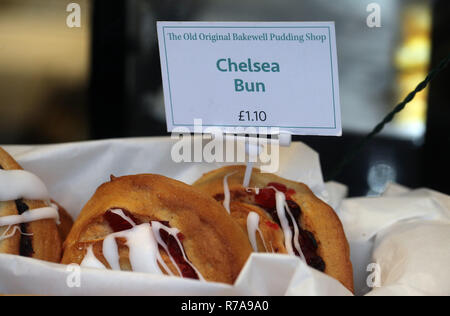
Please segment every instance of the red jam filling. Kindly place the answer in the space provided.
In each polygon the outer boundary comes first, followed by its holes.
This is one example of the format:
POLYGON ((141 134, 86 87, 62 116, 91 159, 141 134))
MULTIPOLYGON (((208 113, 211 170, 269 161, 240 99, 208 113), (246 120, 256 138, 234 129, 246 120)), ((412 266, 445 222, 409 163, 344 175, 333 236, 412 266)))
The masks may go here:
MULTIPOLYGON (((134 227, 127 221, 120 216, 114 213, 110 210, 108 210, 104 215, 105 220, 108 222, 111 228, 115 233, 131 229, 134 227)), ((135 218, 131 213, 125 210, 121 209, 123 211, 124 215, 128 217, 136 224, 140 224, 140 221, 135 218)))
POLYGON ((167 244, 170 255, 171 255, 179 268, 181 272, 183 277, 193 279, 199 279, 197 273, 192 267, 185 259, 183 255, 183 252, 175 238, 164 230, 160 230, 160 234, 163 241, 167 244))
POLYGON ((266 221, 266 225, 271 228, 275 230, 278 230, 279 228, 279 226, 277 224, 270 221, 266 221))
MULTIPOLYGON (((183 249, 180 248, 180 246, 175 237, 166 232, 165 230, 161 229, 160 232, 161 239, 165 242, 168 248, 169 253, 172 257, 179 268, 184 278, 189 278, 198 280, 199 278, 196 272, 190 264, 186 260, 183 255, 183 249)), ((134 227, 130 223, 120 216, 112 212, 112 209, 107 211, 104 215, 105 220, 107 221, 114 232, 119 232, 131 229, 134 227)), ((121 209, 125 215, 131 219, 137 226, 143 223, 136 218, 127 210, 121 209)), ((182 243, 185 238, 185 236, 180 232, 177 236, 182 243)), ((165 221, 158 221, 163 225, 170 228, 169 222, 165 221)), ((160 251, 164 251, 162 247, 160 245, 160 251)))
POLYGON ((269 183, 266 188, 261 189, 257 195, 255 197, 257 204, 258 204, 266 208, 275 208, 276 206, 276 194, 275 196, 276 191, 273 188, 285 194, 287 200, 292 200, 292 195, 296 194, 295 190, 289 189, 284 185, 283 184, 275 183, 269 183))
MULTIPOLYGON (((289 189, 284 185, 279 183, 269 183, 266 188, 260 189, 259 194, 255 194, 255 200, 258 205, 266 210, 272 217, 277 224, 281 226, 276 207, 276 190, 285 193, 286 197, 286 201, 293 216, 297 223, 300 223, 301 210, 300 206, 291 198, 296 193, 295 190, 289 189)), ((317 254, 318 246, 317 242, 314 236, 311 232, 304 230, 299 226, 299 242, 304 256, 309 266, 323 272, 326 268, 325 263, 321 257, 317 254)), ((287 216, 291 230, 294 235, 294 224, 289 216, 287 216)), ((295 249, 293 244, 293 248, 297 256, 301 256, 295 249)), ((265 223, 271 228, 274 224, 269 225, 270 221, 265 223)))

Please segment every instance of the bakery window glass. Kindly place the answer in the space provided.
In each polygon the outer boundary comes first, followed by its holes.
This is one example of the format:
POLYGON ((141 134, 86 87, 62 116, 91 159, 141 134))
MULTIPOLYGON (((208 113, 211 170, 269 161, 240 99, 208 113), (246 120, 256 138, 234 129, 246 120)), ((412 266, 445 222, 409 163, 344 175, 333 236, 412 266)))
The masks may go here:
MULTIPOLYGON (((382 119, 399 99, 412 89, 418 80, 426 76, 430 59, 431 7, 429 1, 415 1, 383 0, 374 2, 380 5, 381 27, 372 29, 367 23, 369 4, 375 1, 323 0, 311 0, 299 1, 285 0, 275 1, 265 0, 259 1, 245 0, 238 3, 226 0, 202 1, 166 1, 135 0, 127 2, 128 15, 132 17, 127 25, 129 44, 127 54, 127 77, 134 81, 128 83, 127 96, 131 98, 134 107, 140 118, 145 118, 143 124, 150 119, 160 126, 165 124, 165 117, 160 75, 155 26, 155 20, 242 21, 335 21, 337 29, 343 124, 345 132, 366 133, 382 119)), ((385 135, 399 138, 419 141, 424 136, 426 121, 427 96, 425 92, 385 130, 385 135)), ((133 122, 129 128, 139 134, 143 126, 134 124, 137 117, 129 117, 133 122)))
MULTIPOLYGON (((364 136, 401 100, 424 78, 431 67, 436 65, 448 42, 445 27, 435 21, 444 20, 448 5, 446 0, 276 0, 243 0, 239 1, 219 0, 119 0, 115 1, 91 0, 1 0, 0 8, 0 144, 24 143, 37 144, 120 137, 167 135, 156 30, 156 21, 336 21, 344 137, 338 139, 300 137, 295 139, 305 142, 320 153, 325 175, 331 174, 339 158, 344 156, 351 144, 364 136), (369 19, 374 3, 379 9, 379 23, 370 23, 369 19)), ((351 168, 346 170, 336 179, 350 186, 352 194, 378 194, 388 181, 396 181, 411 187, 427 185, 437 179, 425 180, 430 172, 425 172, 423 150, 429 150, 428 156, 433 156, 434 146, 425 146, 427 134, 440 124, 439 114, 430 121, 430 113, 436 113, 429 101, 442 102, 442 89, 437 85, 436 92, 424 91, 395 119, 360 157, 351 168), (413 174, 407 170, 419 170, 413 174)))
POLYGON ((76 1, 79 5, 80 27, 72 25, 68 19, 73 10, 68 5, 74 1, 58 0, 1 0, 0 6, 0 144, 32 143, 49 143, 81 140, 89 138, 87 94, 89 78, 90 59, 91 1, 87 0, 76 1))

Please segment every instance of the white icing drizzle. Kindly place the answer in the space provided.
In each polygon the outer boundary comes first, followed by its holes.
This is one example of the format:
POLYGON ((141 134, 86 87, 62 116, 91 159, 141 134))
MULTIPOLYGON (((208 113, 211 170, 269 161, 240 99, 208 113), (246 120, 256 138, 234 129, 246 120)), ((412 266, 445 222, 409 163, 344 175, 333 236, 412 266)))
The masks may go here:
POLYGON ((8 226, 8 227, 2 235, 1 237, 0 235, 0 241, 2 241, 8 239, 12 237, 18 232, 23 235, 26 236, 33 236, 33 234, 29 234, 22 232, 19 226, 8 226), (8 233, 11 229, 12 227, 12 231, 9 233, 8 233))
POLYGON ((29 172, 22 170, 0 170, 0 201, 10 201, 19 199, 40 200, 48 200, 50 199, 48 191, 44 183, 35 175, 29 172))
POLYGON ((250 212, 247 218, 247 226, 248 236, 252 246, 254 252, 259 252, 257 244, 256 235, 257 231, 258 232, 263 242, 266 252, 269 252, 267 247, 262 233, 259 228, 260 218, 259 214, 255 212, 250 212))
POLYGON ((273 188, 276 192, 276 206, 277 212, 283 231, 285 238, 285 246, 287 250, 290 255, 295 256, 295 253, 292 244, 293 239, 292 232, 289 226, 289 222, 286 215, 286 209, 293 223, 295 235, 294 236, 294 245, 302 260, 306 260, 303 254, 298 240, 299 232, 298 224, 295 220, 291 212, 287 206, 285 194, 273 188))
POLYGON ((22 170, 4 170, 0 169, 0 201, 12 201, 20 199, 37 200, 41 200, 46 201, 47 207, 30 210, 20 215, 16 215, 0 217, 0 227, 8 226, 8 228, 4 234, 0 237, 0 241, 10 238, 17 232, 17 228, 14 228, 12 232, 8 234, 8 233, 12 226, 41 220, 48 219, 54 219, 59 225, 59 215, 57 205, 51 203, 48 191, 44 183, 35 175, 29 172, 22 170))
POLYGON ((301 246, 299 240, 299 234, 300 234, 298 225, 287 203, 285 203, 285 208, 292 221, 294 224, 294 245, 301 259, 306 262, 306 259, 301 249, 301 246))
POLYGON ((48 205, 53 208, 57 210, 59 213, 59 206, 57 204, 53 203, 50 201, 48 201, 47 204, 48 205))
MULTIPOLYGON (((159 250, 159 246, 163 247, 181 277, 182 273, 175 260, 169 251, 169 247, 163 240, 160 233, 161 229, 165 231, 176 240, 182 252, 184 259, 194 270, 197 274, 200 280, 204 280, 201 274, 192 264, 188 259, 182 244, 178 237, 180 231, 175 228, 170 228, 156 221, 139 225, 135 224, 132 219, 125 215, 122 210, 111 210, 111 212, 121 217, 133 226, 132 229, 108 235, 103 242, 103 255, 110 266, 112 270, 120 271, 120 259, 118 247, 116 240, 118 238, 124 238, 129 249, 129 258, 133 271, 146 273, 161 274, 165 273, 160 269, 160 265, 168 275, 174 275, 163 259, 159 250)), ((98 266, 98 262, 94 261, 95 255, 88 250, 86 257, 83 261, 87 260, 86 266, 90 266, 91 263, 98 266)))
POLYGON ((123 210, 117 209, 115 210, 111 210, 112 213, 121 217, 133 226, 131 230, 115 233, 106 237, 103 244, 103 249, 104 255, 113 270, 119 271, 120 267, 118 247, 116 242, 116 238, 125 238, 127 241, 127 245, 129 249, 130 262, 134 271, 141 272, 157 273, 161 274, 162 272, 159 268, 157 262, 159 262, 167 272, 172 275, 172 273, 160 256, 157 246, 155 251, 154 243, 154 236, 150 230, 148 233, 149 237, 144 236, 146 228, 142 227, 138 228, 134 222, 130 217, 126 216, 123 210), (140 253, 134 249, 141 246, 143 251, 147 256, 150 252, 150 257, 152 258, 156 256, 156 261, 149 264, 140 262, 140 253), (135 245, 141 241, 151 245, 149 246, 135 245))
MULTIPOLYGON (((176 268, 180 276, 182 273, 175 261, 173 257, 170 254, 168 246, 163 240, 160 234, 160 229, 164 229, 168 234, 172 235, 173 231, 176 237, 179 232, 177 229, 171 229, 165 226, 158 222, 152 222, 152 230, 157 242, 161 245, 168 255, 172 263, 176 268)), ((165 267, 166 270, 170 275, 174 275, 168 267, 165 267)), ((165 265, 164 261, 163 262, 165 265)))
POLYGON ((231 195, 228 183, 228 178, 236 173, 237 172, 234 172, 225 176, 223 182, 224 194, 224 198, 223 205, 229 214, 231 214, 230 206, 231 200, 231 195))
POLYGON ((163 274, 157 262, 160 257, 157 243, 152 233, 150 225, 149 223, 136 226, 129 230, 112 234, 106 237, 103 243, 103 253, 108 263, 113 270, 120 271, 120 265, 118 245, 117 246, 116 238, 124 238, 129 249, 129 258, 133 271, 147 273, 163 274))
POLYGON ((94 246, 90 245, 87 250, 86 256, 85 257, 82 262, 80 266, 83 267, 88 268, 92 268, 105 270, 106 268, 104 264, 96 258, 96 257, 93 251, 93 247, 94 246))
POLYGON ((133 271, 147 273, 156 273, 161 274, 163 273, 158 264, 158 260, 161 264, 163 261, 160 255, 157 242, 151 228, 150 224, 142 224, 134 228, 125 236, 127 239, 127 245, 129 248, 129 258, 133 271))
POLYGON ((20 215, 16 215, 0 217, 0 227, 7 226, 11 226, 26 223, 47 219, 54 219, 60 225, 58 210, 51 206, 49 207, 40 208, 27 211, 20 215))
POLYGON ((285 195, 281 192, 277 191, 276 194, 276 206, 277 212, 283 231, 285 238, 285 246, 287 250, 290 255, 295 255, 295 254, 292 247, 292 233, 287 219, 285 213, 285 195))
POLYGON ((116 209, 115 210, 111 210, 111 213, 115 214, 121 217, 126 221, 133 227, 137 226, 136 225, 132 219, 130 217, 126 216, 122 209, 116 209))
POLYGON ((198 276, 201 281, 204 281, 204 279, 200 272, 197 269, 190 261, 187 257, 183 246, 181 242, 178 237, 178 235, 180 232, 178 229, 174 228, 170 228, 158 222, 152 222, 152 228, 154 232, 157 237, 157 239, 161 241, 161 243, 160 243, 166 251, 174 265, 176 266, 181 276, 181 272, 178 267, 173 258, 170 254, 168 249, 164 248, 165 244, 160 235, 160 229, 164 230, 170 235, 174 237, 182 253, 184 259, 192 269, 196 272, 198 276))
POLYGON ((104 239, 103 244, 103 254, 106 260, 110 266, 112 270, 119 271, 121 270, 120 265, 119 254, 118 247, 116 241, 116 237, 121 237, 116 234, 110 234, 104 239))

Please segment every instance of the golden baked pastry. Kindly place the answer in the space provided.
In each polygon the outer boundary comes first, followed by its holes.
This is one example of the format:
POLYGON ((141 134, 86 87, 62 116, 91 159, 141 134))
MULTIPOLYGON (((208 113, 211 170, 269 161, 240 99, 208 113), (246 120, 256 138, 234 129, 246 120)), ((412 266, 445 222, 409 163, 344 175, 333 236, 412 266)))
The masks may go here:
POLYGON ((247 237, 239 226, 214 199, 186 184, 161 176, 148 174, 122 177, 118 178, 112 177, 111 181, 102 185, 83 209, 64 245, 63 264, 80 264, 87 267, 165 274, 195 279, 202 279, 233 284, 252 251, 247 237))
POLYGON ((272 174, 262 173, 257 168, 253 171, 249 188, 243 187, 246 166, 233 166, 219 169, 206 174, 193 185, 222 203, 241 227, 247 233, 255 251, 296 255, 302 258, 312 267, 325 273, 339 281, 353 292, 353 274, 349 246, 341 222, 331 207, 316 197, 306 185, 284 179, 272 174))
POLYGON ((59 222, 60 222, 57 226, 60 237, 63 243, 65 241, 70 232, 72 228, 74 223, 73 219, 66 209, 60 205, 60 204, 53 200, 51 200, 52 204, 53 204, 58 208, 59 218, 59 222))
POLYGON ((21 166, 5 151, 0 146, 0 185, 1 189, 0 196, 0 253, 19 255, 52 262, 57 262, 61 261, 62 245, 62 239, 59 233, 57 224, 59 217, 63 219, 60 226, 67 230, 71 223, 71 219, 64 209, 59 210, 60 216, 56 206, 52 205, 45 187, 37 177, 23 170, 21 166))

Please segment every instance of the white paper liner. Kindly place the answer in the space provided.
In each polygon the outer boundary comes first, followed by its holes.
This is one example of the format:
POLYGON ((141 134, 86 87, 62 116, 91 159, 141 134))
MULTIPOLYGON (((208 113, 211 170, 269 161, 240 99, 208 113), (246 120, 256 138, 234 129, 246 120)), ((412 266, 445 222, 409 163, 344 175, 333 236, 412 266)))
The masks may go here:
POLYGON ((412 191, 397 185, 390 185, 383 197, 347 199, 343 201, 340 214, 352 251, 352 261, 354 268, 356 290, 358 294, 381 295, 450 295, 450 197, 430 190, 423 189, 412 191), (367 266, 372 263, 378 263, 381 269, 381 287, 373 289, 367 286, 367 279, 370 274, 367 270, 367 266))
MULTIPOLYGON (((426 190, 411 192, 404 188, 392 187, 384 197, 342 200, 347 192, 345 186, 334 183, 324 185, 318 155, 304 144, 295 143, 289 148, 282 148, 280 153, 281 167, 278 175, 308 184, 315 193, 335 207, 342 218, 352 249, 352 260, 354 264, 357 294, 367 293, 366 279, 369 274, 365 269, 370 262, 378 262, 382 268, 382 287, 372 291, 370 295, 449 294, 450 275, 448 265, 450 261, 449 245, 445 229, 449 230, 450 197, 426 190), (421 232, 425 232, 429 238, 425 239, 422 248, 414 247, 410 241, 421 232), (412 228, 398 227, 402 234, 396 234, 396 224, 406 222, 416 225, 412 228), (432 264, 419 259, 430 255, 430 251, 437 254, 432 264), (419 283, 414 283, 419 270, 421 277, 419 283), (429 225, 438 225, 440 229, 432 229, 429 225), (390 270, 394 265, 396 273, 390 270), (371 249, 375 249, 373 259, 371 249)), ((67 267, 9 255, 0 255, 0 294, 78 295, 290 295, 350 295, 349 291, 333 279, 304 265, 299 259, 286 256, 266 254, 253 254, 247 263, 234 286, 146 274, 81 269, 81 287, 68 287, 67 281, 73 273, 67 267)), ((112 173, 117 176, 144 173, 158 173, 190 184, 204 173, 219 167, 224 164, 188 163, 176 164, 169 158, 174 141, 169 138, 141 138, 90 142, 45 146, 9 146, 5 147, 26 169, 38 175, 47 185, 52 197, 64 206, 75 218, 99 185, 107 181, 112 173)))

